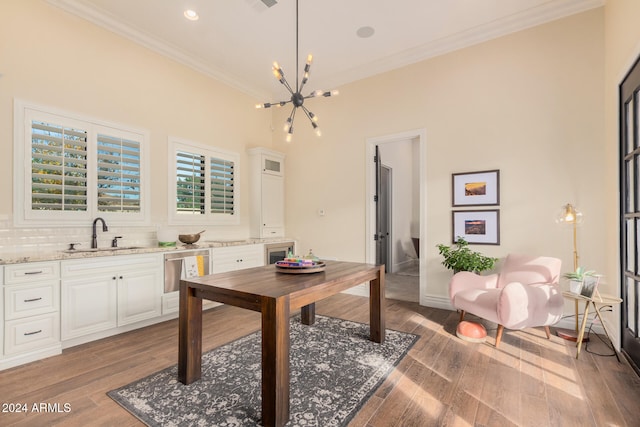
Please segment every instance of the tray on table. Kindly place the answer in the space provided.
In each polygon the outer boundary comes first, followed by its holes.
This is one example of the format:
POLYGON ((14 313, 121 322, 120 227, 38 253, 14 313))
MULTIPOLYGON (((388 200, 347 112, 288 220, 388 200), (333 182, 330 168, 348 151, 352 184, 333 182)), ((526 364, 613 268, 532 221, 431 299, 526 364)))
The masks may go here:
POLYGON ((288 265, 279 261, 275 263, 276 271, 281 273, 296 274, 304 274, 320 272, 325 270, 326 266, 325 262, 321 261, 316 261, 311 265, 288 265))

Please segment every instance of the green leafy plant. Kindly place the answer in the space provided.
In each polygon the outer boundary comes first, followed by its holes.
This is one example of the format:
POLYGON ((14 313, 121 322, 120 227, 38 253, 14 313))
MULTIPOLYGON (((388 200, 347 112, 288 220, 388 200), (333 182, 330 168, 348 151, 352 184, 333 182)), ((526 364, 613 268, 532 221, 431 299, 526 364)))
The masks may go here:
POLYGON ((483 271, 492 269, 499 258, 489 257, 477 252, 473 251, 469 248, 469 244, 463 237, 458 237, 454 245, 450 246, 443 244, 437 244, 438 251, 444 258, 441 264, 455 272, 463 271, 467 271, 479 273, 483 271))
POLYGON ((582 267, 577 267, 577 269, 573 272, 571 272, 563 274, 563 277, 570 280, 579 281, 583 281, 584 277, 587 276, 591 276, 595 275, 595 271, 593 270, 586 270, 582 267))

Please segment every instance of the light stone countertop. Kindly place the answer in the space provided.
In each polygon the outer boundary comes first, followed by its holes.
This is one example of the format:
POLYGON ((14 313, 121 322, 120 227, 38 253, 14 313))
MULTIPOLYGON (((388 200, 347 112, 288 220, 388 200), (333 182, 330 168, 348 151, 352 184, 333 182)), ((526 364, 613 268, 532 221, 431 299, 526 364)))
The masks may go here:
POLYGON ((180 243, 173 247, 137 247, 110 248, 106 247, 95 250, 79 249, 75 251, 64 250, 47 252, 6 254, 0 254, 0 265, 4 265, 25 263, 77 259, 124 255, 173 252, 187 250, 204 249, 221 247, 289 242, 293 242, 295 239, 285 238, 249 238, 247 239, 230 239, 206 241, 199 242, 193 245, 184 245, 180 243))

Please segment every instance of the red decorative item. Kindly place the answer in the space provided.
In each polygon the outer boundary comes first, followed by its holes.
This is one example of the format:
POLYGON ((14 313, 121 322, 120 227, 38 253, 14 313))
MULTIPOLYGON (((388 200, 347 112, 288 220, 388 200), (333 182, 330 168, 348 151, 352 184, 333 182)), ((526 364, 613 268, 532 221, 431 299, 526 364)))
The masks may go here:
POLYGON ((481 324, 473 322, 467 321, 462 321, 457 325, 456 335, 461 339, 470 342, 484 342, 487 334, 485 327, 481 324))

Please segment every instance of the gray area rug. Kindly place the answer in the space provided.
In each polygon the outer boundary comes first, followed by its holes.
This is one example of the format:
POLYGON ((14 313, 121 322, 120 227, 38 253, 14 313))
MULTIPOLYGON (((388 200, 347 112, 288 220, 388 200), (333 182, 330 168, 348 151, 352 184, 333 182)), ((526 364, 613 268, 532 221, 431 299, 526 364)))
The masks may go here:
MULTIPOLYGON (((346 425, 418 339, 416 335, 387 329, 385 343, 379 344, 369 341, 369 325, 318 315, 313 326, 301 325, 299 315, 291 319, 290 384, 290 420, 287 426, 321 427, 346 425)), ((202 361, 202 379, 187 386, 177 381, 177 366, 168 368, 106 394, 149 426, 259 426, 261 418, 261 335, 258 331, 204 354, 202 361)))

